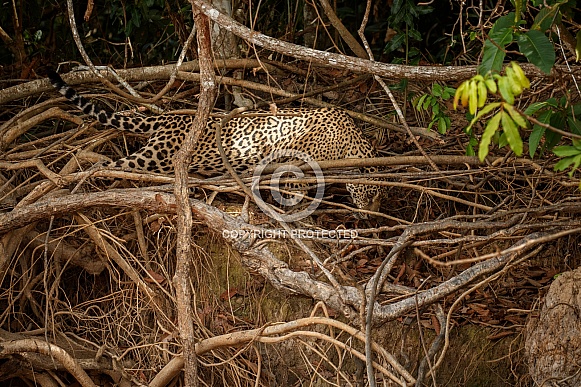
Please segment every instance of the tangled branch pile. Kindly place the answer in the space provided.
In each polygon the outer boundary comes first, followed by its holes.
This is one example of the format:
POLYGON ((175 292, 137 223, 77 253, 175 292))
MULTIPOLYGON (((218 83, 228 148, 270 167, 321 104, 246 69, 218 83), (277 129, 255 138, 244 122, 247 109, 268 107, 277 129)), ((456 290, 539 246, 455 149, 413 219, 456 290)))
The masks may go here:
MULTIPOLYGON (((354 380, 349 367, 366 358, 364 342, 370 343, 377 375, 399 383, 415 383, 443 363, 452 324, 456 319, 471 320, 471 314, 460 309, 467 296, 478 289, 488 303, 502 303, 516 288, 491 285, 503 277, 505 285, 515 270, 551 256, 558 270, 564 270, 565 258, 576 259, 577 235, 581 230, 578 181, 553 172, 551 161, 535 162, 499 152, 484 163, 463 155, 465 139, 460 127, 440 140, 432 132, 419 141, 439 169, 434 171, 399 132, 369 128, 384 155, 399 155, 366 161, 382 166, 381 182, 325 162, 327 182, 336 183, 333 197, 310 218, 292 227, 311 230, 349 229, 355 237, 341 239, 314 232, 300 249, 292 240, 274 241, 260 236, 285 234, 280 224, 262 214, 253 204, 241 206, 245 195, 233 178, 189 179, 191 208, 198 223, 192 238, 196 254, 191 282, 195 299, 196 350, 201 364, 199 378, 209 384, 269 385, 283 376, 276 368, 282 359, 268 352, 271 344, 292 340, 305 366, 286 372, 297 378, 320 376, 338 384, 354 380), (416 317, 438 333, 427 358, 417 353, 417 363, 403 364, 375 342, 370 328, 406 316, 416 317), (313 314, 286 324, 269 326, 262 298, 272 288, 324 302, 331 310, 315 306, 313 314), (348 206, 343 183, 348 180, 387 185, 390 194, 380 217, 365 221, 358 220, 348 206), (348 325, 328 316, 346 316, 348 325)), ((176 213, 171 176, 90 168, 95 162, 128 154, 141 140, 112 130, 98 130, 50 92, 40 102, 16 98, 0 129, 0 177, 2 181, 0 225, 0 354, 29 353, 0 364, 0 380, 17 376, 49 385, 57 379, 75 378, 84 385, 111 379, 116 383, 166 385, 182 368, 174 286, 176 213), (51 372, 55 367, 72 375, 51 372)), ((349 110, 360 123, 395 127, 381 118, 389 113, 376 97, 377 87, 367 78, 353 78, 337 86, 330 75, 319 69, 319 93, 349 110), (356 110, 378 113, 373 116, 355 114, 356 110)), ((272 94, 296 99, 288 90, 303 88, 278 67, 264 66, 288 89, 283 91, 258 85, 267 75, 256 74, 256 83, 221 77, 222 84, 242 86, 249 97, 258 98, 272 94)), ((162 101, 172 107, 191 108, 189 97, 200 91, 189 82, 182 82, 162 101)), ((164 78, 163 67, 122 74, 129 80, 164 78)), ((511 321, 505 311, 493 311, 481 320, 497 323, 511 321)), ((97 98, 122 110, 118 97, 100 93, 97 98)), ((522 296, 523 308, 530 308, 536 292, 522 296)), ((250 64, 243 61, 229 61, 222 71, 250 64)), ((196 79, 196 74, 177 72, 181 81, 196 79)), ((305 99, 306 103, 322 105, 318 99, 305 99)), ((91 77, 81 72, 76 83, 91 77)), ((142 95, 155 94, 150 85, 142 95)), ((48 82, 43 81, 41 90, 49 91, 48 82)), ((419 116, 417 127, 425 125, 419 116)))

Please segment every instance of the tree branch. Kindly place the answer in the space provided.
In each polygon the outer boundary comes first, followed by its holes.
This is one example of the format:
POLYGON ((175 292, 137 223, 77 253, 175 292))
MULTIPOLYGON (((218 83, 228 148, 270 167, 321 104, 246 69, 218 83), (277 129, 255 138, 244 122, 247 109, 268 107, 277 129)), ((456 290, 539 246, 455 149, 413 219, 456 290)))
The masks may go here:
MULTIPOLYGON (((427 81, 465 80, 473 76, 477 70, 477 66, 417 66, 397 65, 378 62, 307 48, 302 46, 278 40, 250 29, 235 21, 231 18, 221 13, 211 5, 201 0, 191 0, 197 7, 213 21, 225 29, 244 39, 248 42, 270 50, 314 63, 334 68, 345 69, 360 73, 368 73, 392 79, 399 79, 403 78, 427 81)), ((535 65, 523 65, 523 69, 528 76, 546 77, 535 65)))
POLYGON ((202 133, 206 130, 209 116, 213 108, 216 91, 216 84, 214 78, 209 21, 193 4, 192 8, 197 34, 198 52, 201 81, 201 91, 199 99, 199 108, 194 120, 191 131, 187 133, 180 150, 176 154, 173 161, 176 181, 174 190, 178 215, 177 219, 178 231, 176 252, 177 258, 176 272, 173 281, 176 288, 178 320, 178 324, 183 347, 183 353, 185 364, 185 386, 198 386, 197 363, 197 358, 195 350, 195 339, 190 278, 191 274, 191 243, 192 213, 190 209, 187 184, 189 167, 195 147, 202 133))

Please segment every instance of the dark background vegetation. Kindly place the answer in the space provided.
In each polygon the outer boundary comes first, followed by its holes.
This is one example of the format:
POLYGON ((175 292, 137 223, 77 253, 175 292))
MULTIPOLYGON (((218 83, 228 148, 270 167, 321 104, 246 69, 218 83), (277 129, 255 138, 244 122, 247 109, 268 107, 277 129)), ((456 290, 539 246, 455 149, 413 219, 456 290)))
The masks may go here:
MULTIPOLYGON (((75 15, 84 44, 96 63, 100 65, 108 64, 117 67, 150 65, 173 61, 193 24, 191 8, 188 2, 150 0, 146 1, 95 1, 89 21, 83 21, 87 3, 74 1, 75 15)), ((459 27, 459 4, 455 1, 435 1, 428 5, 418 5, 413 0, 375 1, 366 34, 377 60, 395 63, 418 64, 456 64, 461 56, 477 57, 482 46, 478 39, 469 39, 466 54, 460 42, 460 32, 467 36, 481 33, 475 29, 479 19, 475 12, 464 9, 462 22, 463 31, 459 27)), ((5 2, 0 17, 0 24, 14 41, 14 49, 10 50, 7 44, 0 46, 0 60, 5 75, 18 73, 20 66, 38 67, 62 61, 82 61, 72 40, 64 1, 32 2, 16 2, 20 25, 15 28, 11 2, 5 2)), ((325 49, 330 48, 327 34, 337 38, 331 26, 324 28, 318 24, 305 24, 303 17, 303 1, 273 1, 253 2, 242 1, 239 5, 239 21, 252 24, 257 31, 294 43, 302 44, 304 33, 317 29, 318 48, 325 49)), ((365 2, 335 1, 336 13, 348 29, 355 34, 360 25, 365 9, 365 2)), ((485 2, 485 10, 494 8, 494 2, 485 2)), ((340 49, 350 53, 336 38, 340 49)))

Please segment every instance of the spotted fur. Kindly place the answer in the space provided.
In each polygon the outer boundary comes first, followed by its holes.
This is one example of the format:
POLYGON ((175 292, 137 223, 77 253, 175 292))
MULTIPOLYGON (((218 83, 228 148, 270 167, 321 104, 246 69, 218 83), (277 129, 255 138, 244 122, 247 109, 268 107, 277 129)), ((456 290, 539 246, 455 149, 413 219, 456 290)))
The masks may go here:
MULTIPOLYGON (((330 108, 321 108, 315 109, 300 108, 296 109, 281 109, 277 115, 259 116, 241 115, 230 120, 222 129, 223 149, 234 169, 240 173, 252 170, 259 161, 274 151, 286 149, 304 152, 316 160, 334 160, 346 158, 365 158, 374 156, 375 152, 372 146, 365 138, 350 116, 340 109, 330 108)), ((56 89, 86 114, 98 120, 101 124, 119 129, 150 136, 145 146, 128 157, 112 162, 109 166, 130 170, 141 170, 160 173, 173 173, 172 158, 179 148, 183 140, 192 127, 194 116, 190 115, 165 114, 151 117, 125 116, 106 111, 81 96, 73 89, 55 72, 49 72, 49 79, 56 89)), ((215 131, 221 119, 209 118, 206 132, 202 134, 193 155, 190 171, 210 176, 222 174, 226 172, 215 142, 215 131)), ((347 184, 347 188, 352 197, 354 204, 359 208, 377 210, 384 192, 380 186, 347 184)), ((377 168, 364 168, 365 172, 374 172, 377 168)))

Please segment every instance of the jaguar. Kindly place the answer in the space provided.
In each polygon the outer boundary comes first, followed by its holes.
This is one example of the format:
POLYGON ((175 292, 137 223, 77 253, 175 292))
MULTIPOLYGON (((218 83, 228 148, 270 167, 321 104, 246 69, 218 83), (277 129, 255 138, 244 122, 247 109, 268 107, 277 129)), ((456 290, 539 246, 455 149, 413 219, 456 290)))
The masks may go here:
MULTIPOLYGON (((295 151, 307 153, 316 161, 375 157, 375 150, 349 115, 339 108, 283 108, 272 114, 242 114, 229 120, 222 128, 223 150, 234 170, 240 174, 250 171, 265 157, 277 151, 295 151)), ((83 97, 65 82, 57 72, 49 71, 48 76, 52 86, 85 114, 97 120, 100 124, 121 130, 149 136, 146 144, 136 152, 123 158, 104 165, 108 167, 171 174, 173 170, 172 158, 178 150, 186 135, 192 128, 194 116, 186 114, 164 114, 153 116, 127 116, 107 111, 83 97)), ((190 171, 207 176, 216 176, 227 172, 216 144, 215 133, 221 121, 221 117, 209 117, 205 133, 200 136, 193 154, 190 171)), ((378 185, 353 184, 349 183, 345 185, 357 208, 377 211, 385 194, 384 188, 378 185)), ((365 173, 377 172, 377 167, 362 168, 365 173)))

